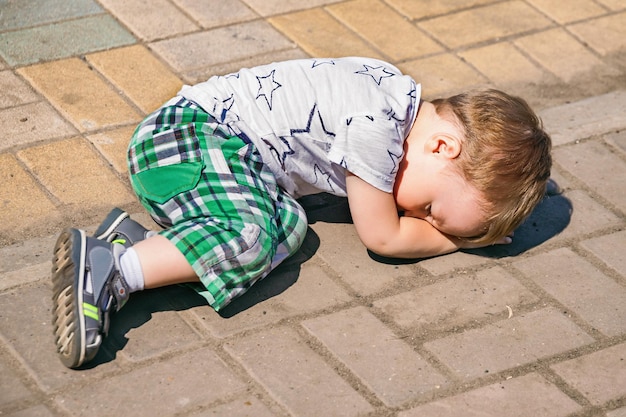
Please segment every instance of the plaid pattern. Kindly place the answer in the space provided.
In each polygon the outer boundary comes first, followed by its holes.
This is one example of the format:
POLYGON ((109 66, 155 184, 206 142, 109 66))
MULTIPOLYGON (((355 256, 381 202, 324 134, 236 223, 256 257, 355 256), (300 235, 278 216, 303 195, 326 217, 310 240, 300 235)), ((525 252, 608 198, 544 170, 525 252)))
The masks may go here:
POLYGON ((132 184, 141 202, 157 222, 167 228, 160 233, 173 242, 184 255, 199 277, 206 290, 201 292, 215 310, 219 310, 245 291, 256 281, 264 277, 283 260, 297 251, 304 239, 307 227, 306 215, 300 204, 278 187, 274 176, 264 164, 255 146, 243 135, 230 134, 227 126, 223 125, 192 102, 178 98, 150 115, 136 130, 129 148, 129 166, 132 184))

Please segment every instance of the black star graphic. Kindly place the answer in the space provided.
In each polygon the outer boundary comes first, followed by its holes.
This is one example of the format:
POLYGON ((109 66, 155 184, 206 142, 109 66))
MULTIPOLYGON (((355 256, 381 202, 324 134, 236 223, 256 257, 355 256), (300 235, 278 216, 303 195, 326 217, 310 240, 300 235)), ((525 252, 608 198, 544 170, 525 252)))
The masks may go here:
POLYGON ((374 67, 364 64, 364 70, 358 71, 355 73, 373 77, 372 78, 379 86, 383 78, 393 77, 395 74, 388 71, 382 66, 374 67))
POLYGON ((335 64, 334 60, 330 59, 331 60, 314 60, 311 68, 315 68, 322 65, 326 64, 331 65, 335 65, 335 64))
POLYGON ((334 188, 331 183, 330 180, 331 175, 328 173, 324 171, 322 171, 320 167, 316 164, 314 165, 315 183, 316 184, 317 184, 321 181, 325 180, 328 185, 329 189, 333 191, 334 193, 334 188))
POLYGON ((391 175, 395 175, 397 173, 400 159, 402 158, 402 155, 397 155, 393 153, 389 150, 387 150, 388 154, 392 161, 393 165, 393 167, 390 173, 391 175))
POLYGON ((268 75, 264 76, 256 76, 259 83, 259 88, 256 99, 263 97, 268 105, 270 111, 272 110, 273 100, 273 92, 282 86, 282 85, 274 80, 275 70, 272 70, 268 75))
POLYGON ((325 133, 330 136, 334 136, 336 134, 326 129, 322 117, 320 113, 317 109, 317 104, 315 104, 311 110, 308 119, 306 127, 302 129, 291 129, 290 132, 293 135, 299 133, 311 133, 311 127, 315 120, 319 120, 320 126, 325 133), (314 117, 317 112, 317 118, 314 117))

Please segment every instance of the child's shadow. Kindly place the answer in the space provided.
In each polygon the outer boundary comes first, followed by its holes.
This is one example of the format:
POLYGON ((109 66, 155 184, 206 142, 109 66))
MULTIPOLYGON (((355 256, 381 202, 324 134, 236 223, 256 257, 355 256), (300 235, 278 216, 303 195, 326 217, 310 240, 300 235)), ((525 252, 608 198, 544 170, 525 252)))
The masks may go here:
MULTIPOLYGON (((180 285, 139 292, 132 295, 131 300, 118 312, 111 316, 110 331, 96 357, 83 368, 88 369, 114 360, 118 351, 122 350, 129 342, 127 335, 132 329, 141 327, 151 320, 154 313, 169 311, 182 311, 201 306, 209 307, 207 301, 189 286, 180 285)), ((227 319, 255 305, 282 293, 297 281, 300 273, 301 265, 313 256, 319 247, 320 243, 319 236, 309 227, 304 241, 298 252, 286 260, 266 277, 253 285, 250 289, 219 312, 220 316, 227 319)), ((301 203, 307 212, 308 222, 322 221, 337 222, 345 218, 348 209, 346 200, 328 196, 305 198, 301 203)))

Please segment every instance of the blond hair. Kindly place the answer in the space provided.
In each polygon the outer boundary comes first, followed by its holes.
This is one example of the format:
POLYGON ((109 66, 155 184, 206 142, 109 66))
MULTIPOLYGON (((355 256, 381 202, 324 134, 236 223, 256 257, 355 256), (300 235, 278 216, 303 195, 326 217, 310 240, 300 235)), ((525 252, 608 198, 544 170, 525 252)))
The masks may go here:
POLYGON ((552 162, 551 155, 551 139, 543 129, 542 122, 523 99, 509 95, 497 90, 484 90, 465 93, 431 102, 440 116, 457 123, 464 134, 464 139, 460 155, 455 160, 455 164, 466 180, 478 190, 486 202, 484 209, 488 215, 485 233, 469 240, 478 243, 491 243, 508 235, 524 221, 544 196, 552 162))

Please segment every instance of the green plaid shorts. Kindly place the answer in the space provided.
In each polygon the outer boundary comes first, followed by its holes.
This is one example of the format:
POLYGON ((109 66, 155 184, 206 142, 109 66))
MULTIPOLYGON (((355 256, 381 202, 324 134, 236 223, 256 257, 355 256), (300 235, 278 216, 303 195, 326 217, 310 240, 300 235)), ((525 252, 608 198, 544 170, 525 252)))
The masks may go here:
POLYGON ((306 214, 298 202, 279 187, 273 174, 263 162, 254 144, 242 133, 236 134, 194 103, 178 97, 147 117, 137 128, 129 145, 128 160, 132 185, 140 201, 157 223, 165 228, 160 233, 176 245, 186 258, 204 285, 199 290, 213 308, 218 311, 298 250, 306 235, 307 223, 306 214))

